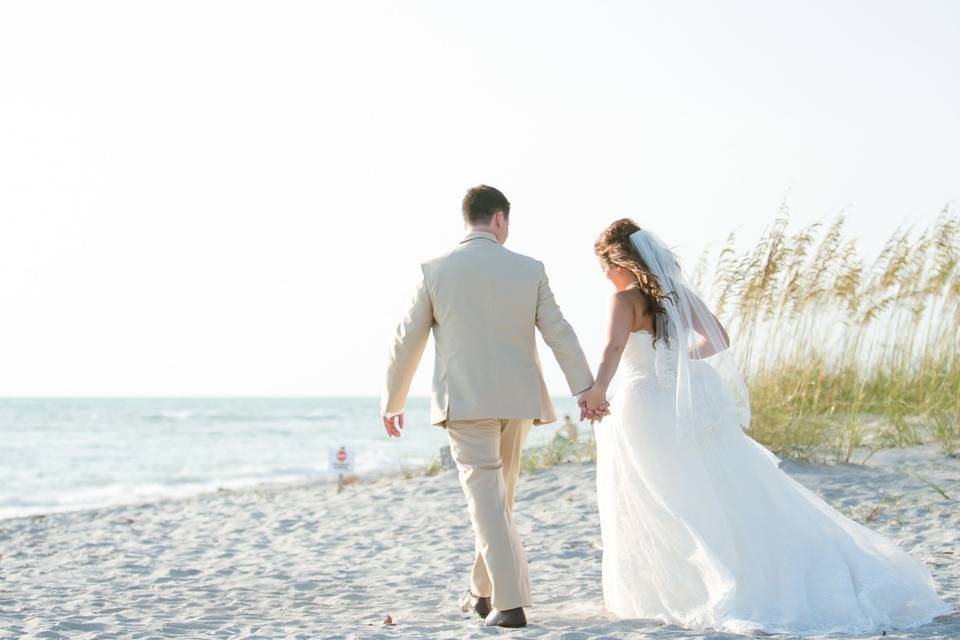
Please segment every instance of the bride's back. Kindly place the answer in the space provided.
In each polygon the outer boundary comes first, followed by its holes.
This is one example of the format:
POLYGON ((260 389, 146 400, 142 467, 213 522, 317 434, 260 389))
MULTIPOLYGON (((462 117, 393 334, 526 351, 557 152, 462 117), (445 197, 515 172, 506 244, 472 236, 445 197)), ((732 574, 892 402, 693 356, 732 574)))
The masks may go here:
POLYGON ((633 322, 631 328, 631 333, 643 330, 648 332, 654 335, 655 329, 654 315, 649 311, 649 302, 640 289, 631 287, 619 292, 631 305, 633 312, 633 322))

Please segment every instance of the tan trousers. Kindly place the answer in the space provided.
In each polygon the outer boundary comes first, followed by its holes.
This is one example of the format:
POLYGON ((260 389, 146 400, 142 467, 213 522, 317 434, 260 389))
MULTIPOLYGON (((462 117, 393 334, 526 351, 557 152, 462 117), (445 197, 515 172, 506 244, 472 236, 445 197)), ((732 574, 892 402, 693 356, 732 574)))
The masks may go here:
POLYGON ((476 542, 476 555, 471 577, 471 591, 476 596, 491 597, 493 607, 500 610, 532 606, 526 556, 513 520, 513 507, 516 483, 519 476, 522 449, 532 424, 532 419, 447 420, 446 425, 452 456, 459 469, 459 478, 466 500, 476 542))

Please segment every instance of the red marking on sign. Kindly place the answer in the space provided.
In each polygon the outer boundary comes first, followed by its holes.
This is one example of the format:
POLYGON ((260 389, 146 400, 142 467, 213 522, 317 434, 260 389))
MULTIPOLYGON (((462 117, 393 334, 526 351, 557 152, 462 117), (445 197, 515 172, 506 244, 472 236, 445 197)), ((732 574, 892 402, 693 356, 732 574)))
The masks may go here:
POLYGON ((344 462, 347 458, 347 454, 345 450, 341 449, 336 455, 338 461, 340 462, 344 462))

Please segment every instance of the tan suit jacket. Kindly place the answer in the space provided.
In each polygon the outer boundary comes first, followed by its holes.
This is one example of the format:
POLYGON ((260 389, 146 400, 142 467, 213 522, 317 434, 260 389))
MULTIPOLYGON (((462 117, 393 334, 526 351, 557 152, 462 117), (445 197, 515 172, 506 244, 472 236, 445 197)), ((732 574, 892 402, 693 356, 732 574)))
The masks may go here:
POLYGON ((556 414, 543 379, 535 341, 535 328, 539 330, 559 363, 572 394, 576 395, 592 387, 594 379, 575 333, 561 313, 549 286, 543 263, 504 248, 489 232, 471 232, 449 253, 421 264, 421 277, 407 313, 398 326, 389 353, 386 381, 381 407, 384 416, 402 412, 409 388, 432 328, 436 344, 431 409, 431 424, 445 427, 445 421, 490 418, 533 419, 535 425, 556 421, 556 414))

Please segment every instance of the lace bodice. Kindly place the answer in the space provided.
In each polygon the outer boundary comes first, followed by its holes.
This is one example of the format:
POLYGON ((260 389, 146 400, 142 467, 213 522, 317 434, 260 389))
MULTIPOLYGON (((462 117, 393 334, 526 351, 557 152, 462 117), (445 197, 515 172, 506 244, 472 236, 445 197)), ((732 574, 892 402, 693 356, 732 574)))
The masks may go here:
POLYGON ((653 341, 654 337, 652 333, 643 330, 631 332, 621 358, 621 370, 625 379, 646 379, 663 387, 670 387, 676 384, 676 371, 677 361, 676 352, 661 339, 654 347, 653 341))

